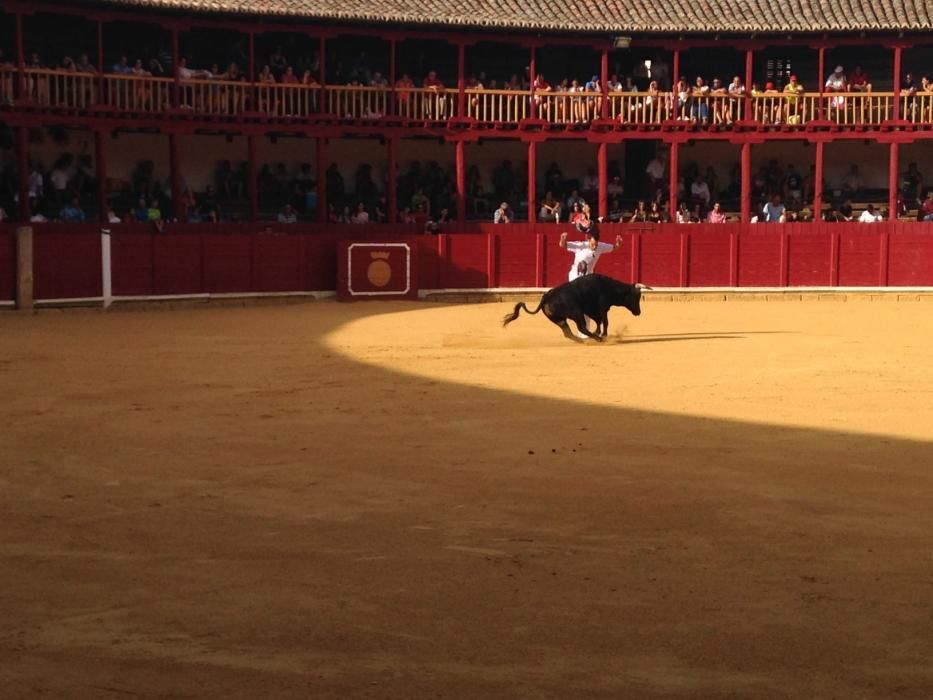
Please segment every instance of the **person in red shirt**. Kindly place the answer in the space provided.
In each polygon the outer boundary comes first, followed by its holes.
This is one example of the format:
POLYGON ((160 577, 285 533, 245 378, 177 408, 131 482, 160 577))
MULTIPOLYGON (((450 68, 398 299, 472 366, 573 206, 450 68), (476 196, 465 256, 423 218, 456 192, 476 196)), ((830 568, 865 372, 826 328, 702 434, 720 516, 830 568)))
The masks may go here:
POLYGON ((929 191, 922 205, 920 211, 920 221, 933 221, 933 190, 929 191))
POLYGON ((423 97, 424 101, 424 115, 426 119, 445 119, 447 114, 447 102, 443 84, 439 79, 435 71, 431 70, 423 82, 423 86, 426 90, 423 97))
POLYGON ((849 76, 848 83, 850 91, 859 92, 872 92, 872 86, 868 77, 863 71, 861 66, 855 66, 853 74, 849 76))
POLYGON ((532 87, 533 99, 536 106, 538 118, 548 119, 549 104, 545 96, 541 94, 551 92, 551 87, 542 74, 537 74, 532 87))

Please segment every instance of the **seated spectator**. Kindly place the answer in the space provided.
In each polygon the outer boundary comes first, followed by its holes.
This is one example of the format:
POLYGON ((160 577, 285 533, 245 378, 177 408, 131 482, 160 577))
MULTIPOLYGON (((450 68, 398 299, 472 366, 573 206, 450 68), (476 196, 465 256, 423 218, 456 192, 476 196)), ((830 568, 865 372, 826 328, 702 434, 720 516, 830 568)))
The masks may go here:
POLYGON ((556 223, 560 221, 561 207, 560 203, 554 199, 552 192, 548 191, 541 205, 539 212, 539 218, 542 223, 556 223))
POLYGON ((429 217, 425 225, 424 230, 425 234, 435 235, 442 232, 444 227, 450 222, 449 211, 447 208, 442 208, 439 215, 434 218, 429 217))
POLYGON ((728 216, 722 210, 720 202, 716 201, 714 204, 707 217, 707 222, 713 224, 727 223, 728 216))
POLYGON ((765 204, 762 210, 762 221, 770 223, 776 223, 780 221, 784 215, 785 208, 780 195, 775 194, 770 201, 765 204))
POLYGON ((388 86, 388 82, 386 78, 379 71, 375 71, 372 75, 369 85, 371 87, 384 88, 388 86))
POLYGON ((872 86, 868 77, 863 71, 861 66, 857 65, 854 68, 852 76, 848 79, 849 90, 853 92, 858 92, 867 93, 872 91, 872 86))
POLYGON ((424 229, 430 217, 430 215, 426 204, 422 204, 413 213, 414 224, 422 230, 424 229))
POLYGON ((495 211, 493 221, 496 224, 506 224, 511 223, 512 217, 511 211, 507 202, 502 202, 497 210, 495 211))
POLYGON ((288 65, 281 77, 281 82, 284 84, 289 84, 294 85, 300 83, 298 76, 294 72, 293 66, 288 65))
POLYGON ((75 68, 78 72, 87 73, 97 73, 96 69, 94 65, 90 63, 87 53, 81 53, 75 68))
POLYGON ((647 216, 647 222, 656 224, 665 222, 667 219, 667 215, 661 206, 660 202, 654 199, 651 203, 647 216))
POLYGON ((426 119, 442 119, 446 118, 447 112, 447 103, 444 92, 444 86, 438 77, 436 71, 431 70, 423 82, 423 87, 429 91, 423 94, 424 115, 426 119))
MULTIPOLYGON (((840 64, 827 79, 824 86, 824 91, 832 93, 844 93, 848 91, 848 83, 842 66, 840 64)), ((838 110, 845 107, 845 98, 840 94, 831 98, 829 102, 830 108, 838 110)))
POLYGON ((793 165, 789 163, 783 186, 783 193, 785 201, 791 206, 799 206, 803 200, 803 181, 801 177, 795 170, 793 165))
POLYGON ((676 223, 681 224, 687 224, 691 223, 691 215, 686 203, 680 201, 676 214, 676 223))
POLYGON ((105 219, 107 223, 114 224, 121 223, 122 221, 120 217, 116 214, 112 207, 108 207, 105 219))
POLYGON ((649 195, 653 197, 657 191, 663 190, 664 186, 666 156, 662 153, 658 153, 648 164, 645 171, 647 176, 649 195))
POLYGON ((398 217, 399 223, 406 224, 415 224, 415 218, 410 208, 407 207, 398 213, 398 217))
POLYGON ((424 193, 423 188, 419 187, 415 190, 415 194, 411 196, 411 208, 413 212, 417 212, 421 208, 426 208, 430 202, 429 198, 424 193))
POLYGON ((709 103, 710 88, 705 82, 703 78, 698 76, 694 86, 690 93, 690 119, 693 124, 699 122, 703 125, 708 125, 710 116, 709 103))
POLYGON ((574 204, 578 205, 581 212, 582 208, 587 202, 581 197, 576 189, 573 189, 567 199, 565 205, 567 211, 572 213, 574 210, 574 204))
POLYGON ((85 214, 80 205, 78 197, 74 196, 69 204, 66 204, 61 211, 59 217, 64 223, 81 223, 85 222, 86 218, 85 214))
POLYGON ((287 203, 283 209, 278 214, 277 219, 278 223, 285 224, 292 224, 297 223, 298 217, 297 212, 291 204, 287 203))
POLYGON ((112 65, 111 72, 115 74, 132 74, 132 68, 129 64, 128 58, 125 54, 119 57, 117 62, 112 65))
POLYGON ((583 206, 578 202, 574 202, 570 210, 568 221, 571 225, 575 225, 584 219, 583 206))
POLYGON ((138 222, 149 222, 149 211, 145 198, 140 198, 137 203, 137 205, 133 212, 134 219, 138 222))
POLYGON ((369 214, 367 211, 363 202, 358 202, 357 208, 351 219, 352 223, 357 224, 367 224, 370 220, 369 214))
POLYGON ((607 185, 607 198, 618 198, 622 196, 624 192, 624 188, 621 179, 620 175, 614 175, 607 185))
POLYGON ((147 220, 151 222, 156 222, 161 220, 162 216, 160 206, 158 200, 152 199, 149 207, 147 210, 147 220))
POLYGON ((643 223, 647 222, 647 214, 648 214, 645 200, 639 200, 635 209, 632 215, 629 219, 629 223, 643 223))
POLYGON ((612 198, 607 217, 607 218, 610 223, 620 223, 625 215, 618 198, 612 198))
POLYGON ((919 220, 928 222, 933 221, 933 189, 927 193, 926 198, 922 204, 919 211, 919 220))
POLYGON ((873 223, 882 221, 883 219, 882 215, 876 211, 873 204, 868 204, 867 209, 863 212, 857 220, 862 223, 873 223))

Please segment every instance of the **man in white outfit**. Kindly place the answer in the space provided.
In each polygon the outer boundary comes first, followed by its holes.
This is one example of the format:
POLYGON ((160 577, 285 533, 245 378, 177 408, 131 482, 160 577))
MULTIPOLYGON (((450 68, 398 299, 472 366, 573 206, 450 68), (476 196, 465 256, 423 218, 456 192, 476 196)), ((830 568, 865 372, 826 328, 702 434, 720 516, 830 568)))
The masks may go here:
MULTIPOLYGON (((617 235, 614 245, 600 242, 598 229, 594 224, 586 233, 586 241, 567 241, 567 232, 562 233, 559 242, 559 246, 573 253, 574 260, 568 274, 568 281, 572 282, 579 277, 594 273, 596 264, 602 254, 611 252, 621 247, 622 243, 621 235, 617 235)), ((576 335, 581 338, 587 337, 575 330, 576 335)), ((589 317, 586 321, 589 327, 589 317)))
POLYGON ((572 282, 578 277, 587 274, 592 274, 595 270, 596 263, 601 255, 618 249, 622 244, 621 236, 617 235, 614 245, 600 242, 598 229, 594 225, 587 233, 587 238, 583 241, 567 241, 567 232, 562 233, 558 245, 574 254, 574 260, 568 275, 568 280, 572 282))

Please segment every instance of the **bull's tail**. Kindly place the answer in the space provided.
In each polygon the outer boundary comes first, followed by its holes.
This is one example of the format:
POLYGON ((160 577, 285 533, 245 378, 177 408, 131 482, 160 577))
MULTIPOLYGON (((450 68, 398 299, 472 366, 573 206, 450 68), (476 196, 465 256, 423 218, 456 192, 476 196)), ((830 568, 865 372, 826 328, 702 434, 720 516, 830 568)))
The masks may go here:
POLYGON ((528 309, 524 302, 520 302, 514 306, 513 312, 505 315, 503 319, 503 326, 507 325, 518 318, 522 309, 529 314, 536 314, 541 310, 543 302, 543 299, 533 311, 528 309))

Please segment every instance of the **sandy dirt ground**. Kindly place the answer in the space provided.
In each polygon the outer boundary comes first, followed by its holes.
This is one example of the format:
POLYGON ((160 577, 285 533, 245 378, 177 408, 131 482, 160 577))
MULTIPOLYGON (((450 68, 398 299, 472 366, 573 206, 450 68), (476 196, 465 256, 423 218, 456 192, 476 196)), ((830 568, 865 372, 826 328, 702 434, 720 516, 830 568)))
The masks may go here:
POLYGON ((933 693, 933 306, 923 302, 663 302, 647 299, 641 318, 613 309, 608 343, 574 345, 541 316, 523 317, 505 330, 497 324, 510 305, 336 304, 0 316, 0 696, 7 698, 929 698, 933 693))

